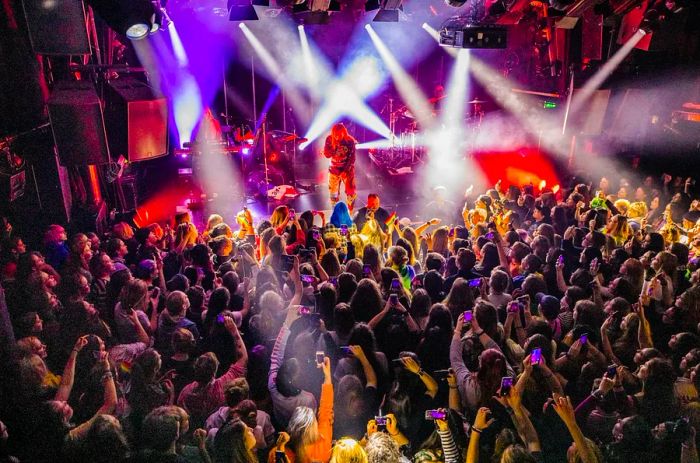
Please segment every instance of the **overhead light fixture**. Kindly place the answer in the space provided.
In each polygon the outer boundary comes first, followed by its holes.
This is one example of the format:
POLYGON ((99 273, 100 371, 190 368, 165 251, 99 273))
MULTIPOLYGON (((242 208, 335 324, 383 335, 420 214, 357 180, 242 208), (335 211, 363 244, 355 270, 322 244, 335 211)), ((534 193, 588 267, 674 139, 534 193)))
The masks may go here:
POLYGON ((125 35, 132 40, 138 40, 147 36, 151 31, 153 26, 156 21, 156 7, 148 0, 86 0, 93 9, 108 25, 111 28, 117 32, 125 35))
POLYGON ((257 6, 262 7, 269 7, 269 0, 228 0, 229 18, 230 21, 252 21, 259 20, 259 17, 255 7, 257 6))
POLYGON ((467 0, 445 0, 445 3, 449 6, 457 8, 461 7, 465 4, 467 0))
POLYGON ((401 20, 405 20, 405 16, 403 10, 402 0, 380 0, 379 10, 372 21, 379 22, 398 22, 401 20))
POLYGON ((155 0, 152 2, 155 10, 154 18, 151 26, 150 33, 154 33, 161 29, 165 29, 169 26, 172 21, 164 7, 161 4, 160 0, 155 0))
POLYGON ((302 24, 328 24, 330 17, 330 13, 341 11, 339 0, 303 0, 293 5, 292 10, 295 19, 302 24))

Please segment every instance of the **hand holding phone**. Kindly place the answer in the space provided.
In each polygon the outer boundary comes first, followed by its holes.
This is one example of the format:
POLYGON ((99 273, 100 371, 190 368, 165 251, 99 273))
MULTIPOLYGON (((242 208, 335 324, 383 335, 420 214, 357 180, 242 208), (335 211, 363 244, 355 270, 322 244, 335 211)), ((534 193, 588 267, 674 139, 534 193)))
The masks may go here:
POLYGON ((447 411, 443 409, 435 409, 433 410, 426 410, 425 415, 425 419, 428 420, 432 421, 439 420, 445 420, 447 417, 447 411))
POLYGON ((465 324, 470 324, 473 318, 473 312, 471 311, 465 311, 463 314, 463 319, 465 324))
POLYGON ((514 379, 513 377, 503 377, 501 381, 501 386, 499 392, 499 393, 501 397, 505 397, 509 395, 513 385, 514 379))
POLYGON ((397 292, 399 291, 401 287, 401 283, 399 279, 398 278, 394 278, 391 283, 391 291, 393 292, 397 292))
POLYGON ((517 301, 511 301, 509 304, 508 308, 508 312, 511 313, 515 313, 519 312, 520 308, 520 303, 517 301))
POLYGON ((395 306, 399 303, 399 299, 397 294, 391 294, 389 297, 389 303, 391 306, 395 306))
POLYGON ((532 351, 530 359, 531 361, 531 365, 535 366, 540 364, 542 360, 542 353, 541 348, 537 348, 532 351))
POLYGON ((317 351, 315 355, 316 357, 316 364, 319 365, 323 365, 324 363, 325 357, 325 353, 322 351, 317 351))

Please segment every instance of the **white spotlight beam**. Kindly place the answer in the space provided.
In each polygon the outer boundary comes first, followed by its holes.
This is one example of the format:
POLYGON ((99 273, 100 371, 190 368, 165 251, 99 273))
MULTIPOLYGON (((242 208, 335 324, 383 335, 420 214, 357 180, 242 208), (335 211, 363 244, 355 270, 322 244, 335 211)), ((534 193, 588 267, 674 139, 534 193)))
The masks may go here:
POLYGON ((425 128, 433 125, 432 114, 433 110, 425 95, 409 74, 404 69, 369 23, 366 28, 380 56, 386 65, 396 85, 398 91, 416 118, 419 124, 425 128))
POLYGON ((298 28, 303 60, 304 64, 306 77, 311 94, 314 99, 317 99, 317 93, 312 90, 318 88, 318 74, 309 43, 309 41, 305 29, 303 25, 299 25, 298 28))
POLYGON ((642 29, 639 29, 584 85, 576 94, 573 98, 570 109, 571 114, 575 113, 583 107, 589 100, 593 94, 632 51, 639 42, 647 33, 642 29))
MULTIPOLYGON (((303 117, 308 114, 308 105, 292 81, 287 76, 277 61, 262 43, 248 27, 245 23, 240 23, 239 26, 256 53, 263 63, 268 72, 275 80, 285 92, 286 96, 289 100, 299 116, 303 117)), ((308 121, 303 121, 303 123, 308 123, 308 121)))

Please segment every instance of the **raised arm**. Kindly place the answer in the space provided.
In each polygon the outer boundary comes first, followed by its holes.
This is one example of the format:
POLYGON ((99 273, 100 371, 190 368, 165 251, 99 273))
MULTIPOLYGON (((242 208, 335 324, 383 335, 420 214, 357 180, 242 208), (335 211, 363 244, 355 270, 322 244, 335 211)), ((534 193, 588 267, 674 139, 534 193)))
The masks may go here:
POLYGON ((573 439, 582 462, 585 463, 597 463, 598 460, 594 451, 590 446, 580 428, 576 422, 574 409, 569 397, 561 396, 555 393, 554 398, 553 408, 560 417, 568 429, 573 439))
POLYGON ((471 432, 469 440, 469 444, 467 452, 466 463, 479 463, 479 446, 481 433, 495 421, 493 418, 489 419, 491 413, 489 409, 485 407, 483 407, 478 410, 475 421, 471 428, 471 432))
POLYGON ((63 371, 61 382, 55 395, 54 400, 59 401, 68 401, 71 393, 74 382, 75 370, 77 355, 87 344, 87 335, 79 337, 70 354, 63 371))
POLYGON ((402 357, 401 360, 405 368, 412 373, 416 374, 422 381, 426 388, 426 394, 432 398, 434 398, 438 391, 438 385, 434 378, 424 371, 413 358, 409 357, 402 357))
POLYGON ((232 375, 232 379, 241 375, 238 373, 241 371, 245 372, 248 361, 248 353, 237 326, 232 318, 227 315, 224 319, 224 325, 226 329, 234 339, 234 343, 237 361, 231 365, 228 372, 219 379, 232 375))
POLYGON ((366 380, 366 387, 372 387, 377 388, 378 381, 377 379, 376 372, 367 358, 361 346, 353 345, 349 347, 354 356, 361 364, 366 380))

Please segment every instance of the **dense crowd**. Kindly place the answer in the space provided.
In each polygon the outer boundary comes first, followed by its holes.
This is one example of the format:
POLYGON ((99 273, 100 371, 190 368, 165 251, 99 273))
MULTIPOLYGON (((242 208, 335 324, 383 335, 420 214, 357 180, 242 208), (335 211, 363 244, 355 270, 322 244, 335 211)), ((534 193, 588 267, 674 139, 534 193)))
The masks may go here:
POLYGON ((6 220, 0 258, 5 305, 12 324, 2 327, 4 343, 12 345, 0 364, 0 462, 215 462, 219 463, 574 462, 699 462, 695 435, 700 426, 700 203, 692 196, 695 182, 665 175, 635 184, 623 179, 601 179, 598 185, 573 182, 556 190, 500 185, 457 206, 437 194, 425 222, 414 222, 384 209, 375 193, 353 215, 344 202, 337 202, 330 215, 278 206, 269 219, 241 210, 231 226, 215 214, 197 228, 189 213, 177 214, 171 224, 153 224, 139 230, 124 222, 114 223, 107 236, 77 233, 69 237, 61 224, 45 230, 43 249, 28 250, 6 220))

